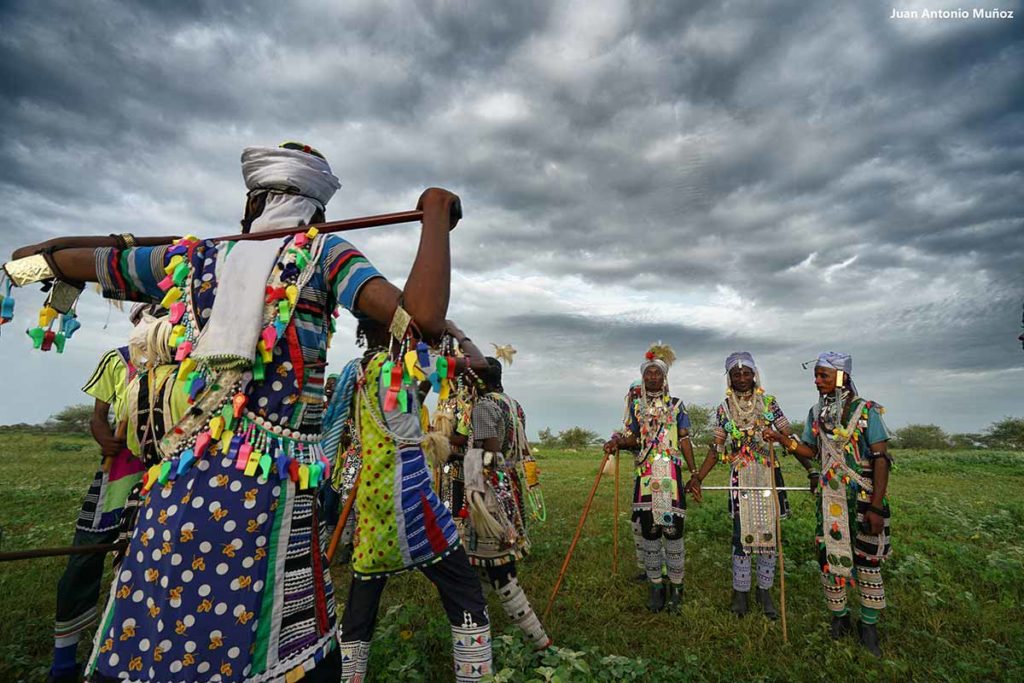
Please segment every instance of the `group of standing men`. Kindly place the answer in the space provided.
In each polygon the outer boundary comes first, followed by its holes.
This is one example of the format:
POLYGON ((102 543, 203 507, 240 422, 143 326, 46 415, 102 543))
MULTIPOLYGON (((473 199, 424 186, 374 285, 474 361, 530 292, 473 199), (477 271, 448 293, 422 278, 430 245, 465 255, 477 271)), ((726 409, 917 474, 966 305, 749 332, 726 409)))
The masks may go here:
POLYGON ((891 553, 887 491, 891 457, 886 444, 890 437, 881 416, 882 407, 859 396, 852 378, 852 357, 831 351, 818 356, 813 376, 820 399, 809 411, 802 435, 795 436, 775 397, 767 393, 752 354, 736 351, 725 360, 726 396, 715 412, 712 442, 704 462, 697 468, 689 433, 690 423, 683 402, 669 393, 668 370, 676 357, 669 346, 653 344, 641 365, 641 380, 632 385, 627 395, 623 427, 604 444, 606 454, 632 450, 635 470, 632 519, 638 564, 648 585, 648 609, 678 611, 681 602, 685 553, 683 537, 687 492, 701 502, 703 481, 718 462, 729 465, 728 511, 732 521, 732 612, 741 617, 748 614, 753 573, 757 576, 756 600, 768 619, 779 617, 770 592, 774 583, 781 522, 790 512, 775 444, 794 456, 808 472, 810 492, 816 494, 817 528, 815 539, 826 601, 832 616, 830 631, 836 640, 853 632, 846 597, 847 587, 858 586, 861 604, 858 639, 874 655, 881 656, 877 622, 886 602, 880 564, 891 553))
MULTIPOLYGON (((490 625, 482 586, 493 588, 507 614, 540 649, 551 642, 517 581, 517 563, 528 551, 526 491, 536 483, 521 406, 502 392, 501 363, 484 357, 465 333, 446 318, 450 286, 449 234, 458 221, 457 196, 432 187, 419 198, 424 220, 417 255, 403 290, 394 287, 350 242, 306 227, 324 220, 325 205, 340 185, 321 153, 305 145, 288 143, 277 148, 246 148, 241 159, 247 192, 242 231, 256 233, 295 228, 285 239, 225 241, 120 235, 58 239, 16 250, 15 258, 44 258, 50 279, 69 283, 98 282, 106 297, 159 305, 139 314, 130 345, 100 366, 116 369, 98 394, 95 433, 105 456, 86 526, 89 532, 112 533, 105 513, 125 508, 120 526, 127 539, 84 673, 90 680, 360 681, 365 677, 379 602, 388 577, 416 568, 435 584, 451 627, 456 680, 471 681, 492 673, 490 625), (355 511, 350 556, 353 578, 338 628, 324 522, 341 522, 317 501, 327 488, 336 489, 335 504, 353 494, 355 511), (338 306, 354 313, 365 354, 346 365, 324 405, 326 355, 338 306), (117 406, 117 433, 99 426, 106 403, 117 406), (422 406, 430 389, 440 392, 433 426, 422 406)), ((653 609, 677 609, 683 596, 685 491, 700 497, 700 482, 718 457, 733 464, 734 584, 740 595, 749 590, 751 554, 758 556, 759 587, 775 546, 763 504, 749 503, 742 488, 765 480, 764 445, 776 441, 807 462, 817 458, 823 464, 822 575, 839 630, 849 627, 843 585, 856 579, 876 610, 884 604, 877 564, 889 547, 876 522, 889 518, 884 496, 887 457, 876 407, 859 399, 842 361, 819 361, 821 398, 800 444, 789 436, 778 405, 761 396, 759 381, 733 377, 735 368, 757 371, 749 357, 729 366, 731 392, 720 411, 715 446, 699 472, 694 463, 685 406, 667 392, 669 357, 653 348, 642 367, 643 382, 629 392, 626 425, 605 447, 637 450, 634 522, 653 609)), ((52 680, 75 680, 77 635, 96 617, 95 608, 59 608, 52 680)), ((74 577, 74 562, 61 586, 60 604, 87 605, 100 587, 95 557, 88 583, 74 577)), ((866 601, 861 623, 872 624, 866 601)))

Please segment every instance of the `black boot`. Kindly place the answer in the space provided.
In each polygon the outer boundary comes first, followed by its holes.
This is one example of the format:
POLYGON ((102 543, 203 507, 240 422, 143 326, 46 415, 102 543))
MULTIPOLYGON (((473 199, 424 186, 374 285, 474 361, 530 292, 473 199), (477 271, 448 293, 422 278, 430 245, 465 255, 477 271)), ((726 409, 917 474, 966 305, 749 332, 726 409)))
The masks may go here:
POLYGON ((648 609, 652 612, 659 612, 665 607, 665 594, 663 584, 651 582, 649 585, 649 590, 648 609))
POLYGON ((848 613, 842 616, 835 616, 833 615, 830 627, 830 632, 833 639, 838 640, 851 634, 851 621, 848 613))
POLYGON ((683 585, 681 584, 668 583, 667 585, 666 610, 671 613, 679 613, 681 609, 681 604, 683 589, 683 585))
POLYGON ((732 613, 739 617, 743 617, 748 613, 749 609, 748 598, 749 600, 749 591, 740 591, 733 589, 731 608, 732 613))
POLYGON ((869 624, 859 621, 858 628, 860 643, 877 658, 882 658, 882 651, 879 644, 879 636, 877 628, 877 624, 869 624))
POLYGON ((759 587, 756 592, 757 600, 761 607, 766 618, 773 620, 777 620, 779 616, 772 599, 770 589, 763 589, 759 587))

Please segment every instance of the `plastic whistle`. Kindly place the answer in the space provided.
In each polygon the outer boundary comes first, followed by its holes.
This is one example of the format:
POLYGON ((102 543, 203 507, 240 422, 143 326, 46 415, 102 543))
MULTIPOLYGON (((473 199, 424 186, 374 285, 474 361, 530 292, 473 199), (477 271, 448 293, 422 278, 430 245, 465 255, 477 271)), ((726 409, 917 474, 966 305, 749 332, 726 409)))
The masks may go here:
POLYGON ((62 333, 56 333, 56 334, 53 340, 54 346, 58 354, 62 354, 64 351, 66 340, 66 336, 62 333))
POLYGON ((283 286, 279 287, 274 287, 267 285, 265 291, 265 303, 271 304, 285 298, 285 289, 283 286))
POLYGON ((12 296, 7 295, 0 304, 0 319, 4 322, 8 322, 13 319, 15 308, 15 300, 12 296))
POLYGON ((416 345, 416 354, 421 368, 425 369, 430 367, 430 363, 429 348, 425 342, 419 341, 416 345))
POLYGON ((161 469, 161 465, 153 465, 148 470, 146 474, 146 481, 143 487, 143 492, 149 492, 149 491, 157 481, 159 477, 161 469))
POLYGON ((196 364, 195 360, 190 357, 188 357, 181 362, 178 369, 177 380, 180 381, 188 377, 195 370, 196 364))
POLYGON ((432 386, 432 388, 435 392, 440 393, 441 387, 440 379, 437 372, 432 372, 428 378, 432 386))
POLYGON ((298 248, 304 247, 309 243, 309 239, 305 233, 299 233, 294 236, 293 241, 293 245, 298 248))
POLYGON ((161 301, 161 305, 165 308, 169 308, 171 304, 177 302, 181 297, 182 291, 176 286, 171 286, 168 290, 167 288, 165 295, 161 301))
POLYGON ((186 341, 179 344, 176 349, 175 356, 175 361, 180 362, 190 355, 193 347, 192 343, 190 341, 186 341))
POLYGON ((240 469, 244 468, 244 461, 240 467, 237 457, 243 444, 244 435, 238 434, 232 437, 227 454, 228 457, 236 460, 236 469, 240 469))
POLYGON ((248 457, 248 459, 244 473, 247 476, 255 476, 258 467, 262 456, 260 452, 256 450, 252 450, 248 457))
POLYGON ((56 335, 54 331, 50 330, 46 330, 44 333, 41 345, 41 351, 48 351, 52 348, 56 335))
MULTIPOLYGON (((178 266, 184 262, 183 256, 180 254, 173 255, 165 266, 164 269, 165 274, 168 275, 172 274, 178 266)), ((168 253, 172 252, 168 249, 168 253)))
POLYGON ((329 460, 325 456, 321 455, 320 460, 322 467, 323 476, 325 479, 330 477, 331 467, 329 460))
POLYGON ((36 327, 25 331, 32 340, 34 349, 40 349, 42 344, 45 331, 40 327, 36 327))
POLYGON ((440 382, 440 388, 438 392, 438 400, 443 401, 447 400, 450 394, 450 387, 451 389, 450 381, 446 380, 440 382))
POLYGON ((290 307, 294 308, 296 306, 298 297, 298 290, 297 286, 293 285, 288 285, 285 291, 287 299, 289 303, 290 307))
POLYGON ((439 380, 447 378, 448 374, 448 359, 443 356, 439 356, 436 361, 436 366, 435 371, 439 380))
POLYGON ((298 461, 290 458, 288 465, 288 477, 294 482, 299 482, 299 473, 300 467, 298 461))
POLYGON ((170 463, 168 478, 169 481, 175 481, 178 475, 178 471, 179 459, 175 457, 170 463))
POLYGON ((318 228, 312 227, 307 230, 305 234, 308 239, 313 240, 318 236, 319 232, 318 228))
POLYGON ((71 339, 74 333, 81 328, 81 324, 73 314, 67 314, 63 316, 61 324, 62 332, 67 339, 71 339))
POLYGON ((237 452, 237 456, 235 462, 235 470, 247 470, 247 468, 253 448, 249 443, 246 443, 241 445, 237 452))
POLYGON ((162 291, 166 292, 170 290, 174 285, 174 281, 172 275, 168 273, 163 279, 158 282, 158 288, 162 291))
POLYGON ((306 489, 310 488, 310 469, 308 465, 303 464, 298 467, 298 481, 300 489, 306 489))
POLYGON ((457 359, 454 357, 447 357, 447 379, 454 379, 456 374, 457 364, 457 359))
POLYGON ((404 389, 402 389, 397 392, 397 398, 398 406, 401 412, 405 413, 409 412, 408 397, 408 392, 404 389))
POLYGON ((232 429, 233 427, 235 416, 234 418, 233 405, 230 403, 226 403, 221 410, 221 416, 224 421, 224 428, 228 430, 232 429))
POLYGON ((266 481, 269 477, 272 464, 272 458, 266 454, 262 454, 259 460, 260 478, 266 481))
POLYGON ((263 329, 261 333, 261 338, 267 349, 273 349, 277 339, 277 332, 275 326, 269 325, 263 329))
POLYGON ((404 359, 406 372, 418 381, 422 381, 426 379, 426 375, 423 373, 418 364, 418 355, 416 351, 412 350, 406 352, 404 359))
POLYGON ((234 437, 234 432, 228 428, 224 430, 220 443, 220 451, 222 455, 227 455, 234 437))
POLYGON ((175 284, 179 287, 183 285, 187 277, 189 268, 187 263, 180 263, 174 271, 172 277, 175 284))
POLYGON ((177 474, 180 476, 188 471, 195 459, 194 453, 192 449, 187 449, 182 452, 180 460, 177 469, 177 474))
POLYGON ((278 302, 278 315, 281 321, 287 324, 290 320, 291 312, 287 300, 282 300, 278 302))
POLYGON ((180 322, 184 315, 185 310, 185 306, 184 302, 177 302, 171 305, 169 315, 169 321, 172 325, 176 325, 180 322))
POLYGON ((273 357, 273 352, 272 347, 267 347, 264 341, 261 338, 257 345, 258 350, 264 363, 264 364, 272 362, 273 357))
POLYGON ((247 402, 247 396, 243 393, 239 392, 232 398, 233 412, 234 418, 240 418, 243 410, 247 402))
POLYGON ((38 322, 40 327, 48 327, 53 320, 55 320, 59 314, 55 309, 49 306, 45 306, 39 311, 38 322))
POLYGON ((189 389, 189 402, 194 403, 199 394, 206 388, 206 381, 202 375, 198 373, 190 373, 195 375, 191 382, 189 389))
POLYGON ((295 263, 297 267, 301 270, 305 268, 309 260, 309 256, 307 252, 303 250, 296 250, 295 257, 295 263))
POLYGON ((255 356, 253 363, 252 371, 253 379, 256 381, 262 382, 265 378, 266 374, 265 369, 266 365, 263 359, 263 355, 260 353, 255 356))
POLYGON ((197 459, 201 458, 205 455, 212 440, 212 436, 209 431, 204 431, 197 436, 194 447, 194 452, 197 459))
POLYGON ((187 245, 184 240, 178 240, 175 244, 168 249, 166 253, 172 256, 172 261, 174 256, 182 255, 187 253, 187 245))
POLYGON ((283 480, 287 478, 289 473, 289 458, 286 454, 282 453, 277 456, 275 463, 279 480, 283 480))
POLYGON ((219 440, 223 432, 225 423, 224 418, 219 415, 210 420, 209 426, 209 433, 214 440, 219 440))
POLYGON ((171 461, 164 461, 161 465, 158 480, 161 486, 165 485, 167 482, 170 474, 171 468, 171 461))
POLYGON ((308 466, 308 483, 311 488, 317 488, 319 484, 322 470, 322 465, 315 463, 308 466))

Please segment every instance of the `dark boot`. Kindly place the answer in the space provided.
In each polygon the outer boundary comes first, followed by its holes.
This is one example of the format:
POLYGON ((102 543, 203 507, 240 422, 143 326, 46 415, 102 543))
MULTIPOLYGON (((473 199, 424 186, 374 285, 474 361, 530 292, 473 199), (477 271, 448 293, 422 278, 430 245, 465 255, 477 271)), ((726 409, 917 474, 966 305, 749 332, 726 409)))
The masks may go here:
POLYGON ((666 604, 665 606, 666 610, 671 613, 679 613, 681 609, 681 604, 683 589, 683 584, 668 583, 667 588, 666 604))
POLYGON ((859 621, 858 628, 860 643, 872 654, 878 658, 882 658, 882 652, 879 642, 879 636, 877 628, 877 624, 869 624, 859 621))
POLYGON ((49 671, 46 679, 46 683, 78 683, 81 679, 81 665, 75 665, 77 666, 73 669, 56 674, 51 670, 49 671))
POLYGON ((757 600, 761 607, 766 618, 773 620, 777 620, 779 616, 772 599, 770 589, 763 589, 759 587, 756 592, 757 600))
POLYGON ((731 611, 738 617, 743 617, 748 613, 749 609, 748 598, 749 600, 749 591, 742 592, 734 589, 732 596, 731 611))
POLYGON ((665 607, 665 597, 664 586, 660 583, 655 583, 651 582, 649 585, 649 590, 648 609, 652 612, 659 612, 665 607))
POLYGON ((833 616, 830 627, 830 632, 833 639, 838 640, 851 634, 851 623, 850 616, 848 613, 842 616, 833 616))
POLYGON ((635 575, 632 580, 638 583, 644 583, 648 581, 647 575, 645 571, 642 571, 635 575))

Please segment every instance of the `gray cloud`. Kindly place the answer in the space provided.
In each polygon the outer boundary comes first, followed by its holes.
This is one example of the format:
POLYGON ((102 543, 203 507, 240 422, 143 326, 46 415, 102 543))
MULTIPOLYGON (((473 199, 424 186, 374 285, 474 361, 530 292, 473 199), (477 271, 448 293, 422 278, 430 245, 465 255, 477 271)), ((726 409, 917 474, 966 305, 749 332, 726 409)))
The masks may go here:
MULTIPOLYGON (((882 2, 822 8, 794 2, 657 4, 636 2, 424 3, 270 3, 119 3, 84 4, 71 2, 6 3, 0 10, 0 119, 8 133, 0 143, 0 253, 35 239, 76 232, 231 232, 237 224, 242 194, 237 161, 241 147, 299 137, 325 150, 345 185, 332 206, 332 217, 396 210, 412 204, 423 187, 439 183, 463 195, 467 218, 453 236, 454 312, 472 336, 520 346, 513 376, 536 426, 582 424, 605 431, 647 343, 662 337, 682 350, 677 383, 690 400, 717 401, 721 357, 742 346, 759 354, 790 404, 807 404, 807 378, 798 365, 823 347, 847 348, 894 422, 925 421, 976 429, 1008 412, 1023 413, 1018 333, 1024 248, 1019 172, 1024 156, 1024 95, 1017 84, 1024 45, 1018 21, 894 22, 882 2), (574 400, 551 400, 552 385, 574 400), (971 408, 949 416, 951 401, 971 408)), ((24 340, 6 328, 0 346, 5 378, 26 385, 30 366, 54 383, 45 395, 33 385, 23 400, 0 399, 0 422, 41 418, 72 399, 93 351, 115 343, 124 330, 90 321, 57 369, 25 362, 24 340)), ((412 226, 352 236, 393 279, 402 280, 415 252, 412 226)), ((26 294, 19 303, 20 326, 38 298, 26 294)), ((330 358, 335 363, 354 349, 340 338, 330 358)), ((106 309, 94 300, 83 309, 102 318, 106 309)))

